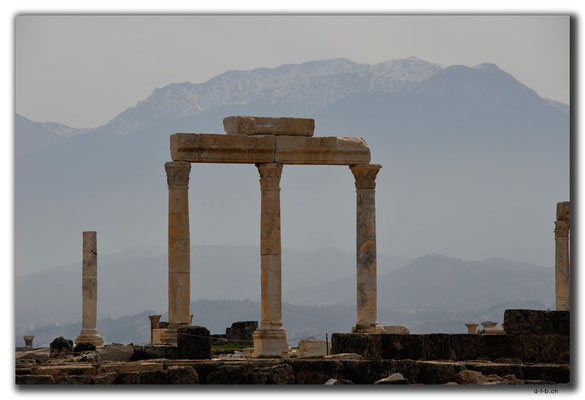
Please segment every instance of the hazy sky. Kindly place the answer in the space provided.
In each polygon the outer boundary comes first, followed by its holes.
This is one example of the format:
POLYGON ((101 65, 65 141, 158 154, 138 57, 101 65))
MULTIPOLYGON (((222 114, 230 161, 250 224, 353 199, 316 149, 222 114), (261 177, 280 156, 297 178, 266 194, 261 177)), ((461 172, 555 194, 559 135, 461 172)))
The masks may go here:
POLYGON ((53 121, 80 128, 95 127, 108 122, 125 109, 148 96, 155 88, 182 81, 201 82, 228 70, 275 66, 312 60, 344 57, 360 63, 375 63, 412 56, 444 65, 461 64, 470 66, 487 62, 494 63, 543 96, 565 103, 569 103, 569 16, 563 16, 316 16, 36 16, 22 15, 15 18, 15 52, 16 112, 36 121, 53 121))

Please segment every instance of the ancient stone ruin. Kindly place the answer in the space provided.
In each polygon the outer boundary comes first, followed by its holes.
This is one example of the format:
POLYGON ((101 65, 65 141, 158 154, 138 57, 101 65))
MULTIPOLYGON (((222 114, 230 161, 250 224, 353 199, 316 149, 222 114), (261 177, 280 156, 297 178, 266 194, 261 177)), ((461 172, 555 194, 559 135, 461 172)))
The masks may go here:
POLYGON ((188 186, 191 163, 247 163, 256 165, 260 174, 261 212, 260 250, 261 258, 261 325, 253 334, 255 357, 287 356, 289 349, 282 320, 281 285, 280 182, 284 165, 348 165, 354 176, 357 196, 357 321, 352 330, 356 332, 383 332, 377 321, 376 265, 375 180, 381 165, 370 164, 370 151, 364 139, 349 137, 313 137, 315 124, 313 119, 234 116, 223 119, 226 134, 188 133, 177 133, 170 136, 170 148, 172 161, 165 164, 169 194, 168 225, 168 305, 169 326, 161 339, 163 343, 176 344, 177 329, 188 325, 190 308, 190 252, 188 186))
POLYGON ((570 311, 570 250, 569 245, 570 223, 570 202, 561 202, 557 204, 555 228, 555 274, 556 280, 555 284, 556 292, 556 310, 561 311, 570 311))
POLYGON ((105 340, 97 332, 97 288, 98 284, 97 279, 97 233, 94 231, 83 232, 83 250, 82 273, 82 328, 80 334, 75 341, 75 345, 84 342, 91 343, 97 346, 101 346, 105 340))

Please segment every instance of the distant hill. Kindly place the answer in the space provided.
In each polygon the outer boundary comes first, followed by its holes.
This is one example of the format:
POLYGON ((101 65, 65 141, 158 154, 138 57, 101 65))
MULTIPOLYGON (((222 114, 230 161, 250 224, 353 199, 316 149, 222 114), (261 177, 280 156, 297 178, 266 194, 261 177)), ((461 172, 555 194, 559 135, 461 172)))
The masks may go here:
MULTIPOLYGON (((379 255, 378 300, 380 310, 380 321, 410 321, 413 314, 426 321, 451 320, 455 314, 476 313, 500 303, 534 302, 541 308, 554 307, 554 270, 525 263, 517 263, 502 259, 489 259, 482 262, 468 261, 437 255, 424 256, 411 262, 395 257, 379 255)), ((259 253, 257 248, 240 246, 195 246, 192 250, 191 296, 201 310, 193 309, 196 316, 204 312, 206 324, 215 329, 224 329, 223 324, 254 317, 260 310, 253 305, 243 310, 241 306, 260 299, 259 253), (212 309, 213 301, 229 301, 236 301, 234 308, 212 309)), ((303 252, 283 249, 283 301, 295 309, 311 311, 304 315, 301 311, 295 318, 300 326, 310 330, 320 325, 319 318, 330 319, 322 314, 311 314, 317 305, 320 309, 338 310, 340 306, 348 314, 355 315, 356 293, 354 255, 327 248, 316 252, 303 252)), ((118 318, 139 313, 146 309, 162 314, 167 308, 167 279, 166 256, 151 249, 139 248, 108 256, 99 256, 98 319, 118 318)), ((15 278, 15 319, 17 332, 33 331, 45 325, 78 323, 81 313, 81 265, 70 265, 15 278)), ((324 322, 339 330, 345 317, 336 317, 324 322)), ((448 325, 438 325, 443 330, 448 325)))

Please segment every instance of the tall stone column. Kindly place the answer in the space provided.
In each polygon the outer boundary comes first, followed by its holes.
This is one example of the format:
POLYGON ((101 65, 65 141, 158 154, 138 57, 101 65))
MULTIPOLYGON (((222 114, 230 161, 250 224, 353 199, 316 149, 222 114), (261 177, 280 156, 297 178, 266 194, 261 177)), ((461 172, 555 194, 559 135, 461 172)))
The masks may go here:
POLYGON ((168 327, 161 339, 163 343, 177 345, 177 328, 189 325, 190 311, 190 245, 188 192, 189 176, 191 167, 190 162, 176 162, 167 162, 165 166, 169 194, 168 213, 168 327))
POLYGON ((570 202, 561 202, 557 204, 557 220, 555 223, 555 240, 556 244, 555 265, 556 310, 560 311, 570 311, 570 268, 569 245, 570 219, 570 202))
POLYGON ((357 196, 356 253, 357 264, 356 268, 357 294, 357 322, 351 331, 358 333, 379 333, 384 331, 377 321, 377 268, 376 235, 375 180, 381 166, 376 164, 359 164, 350 167, 355 179, 356 192, 357 196))
POLYGON ((261 325, 253 334, 254 348, 253 357, 282 357, 287 355, 289 349, 282 320, 281 271, 281 239, 280 216, 280 189, 279 185, 283 167, 282 163, 268 163, 264 164, 256 164, 260 175, 261 197, 261 233, 260 237, 261 259, 261 325))
POLYGON ((102 346, 104 341, 97 331, 97 233, 94 231, 83 232, 82 277, 82 328, 80 334, 75 340, 75 344, 86 342, 92 343, 96 346, 102 346))

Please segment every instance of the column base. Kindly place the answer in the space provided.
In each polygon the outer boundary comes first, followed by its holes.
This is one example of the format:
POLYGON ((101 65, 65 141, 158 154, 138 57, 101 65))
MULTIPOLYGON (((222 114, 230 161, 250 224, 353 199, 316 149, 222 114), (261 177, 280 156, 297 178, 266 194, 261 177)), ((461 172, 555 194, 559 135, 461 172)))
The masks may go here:
POLYGON ((190 325, 186 324, 171 324, 165 329, 163 331, 160 337, 160 343, 170 345, 177 346, 177 338, 178 334, 177 332, 178 328, 182 327, 186 327, 190 325))
POLYGON ((385 333, 384 328, 380 325, 376 323, 377 324, 355 324, 357 325, 352 327, 352 333, 385 333))
POLYGON ((98 333, 96 328, 95 330, 82 330, 79 335, 75 340, 74 344, 85 343, 91 343, 98 347, 103 346, 104 340, 98 333))
POLYGON ((284 328, 280 327, 259 327, 253 334, 254 351, 251 356, 255 358, 264 358, 277 357, 288 358, 290 348, 289 347, 286 337, 286 332, 284 328))

